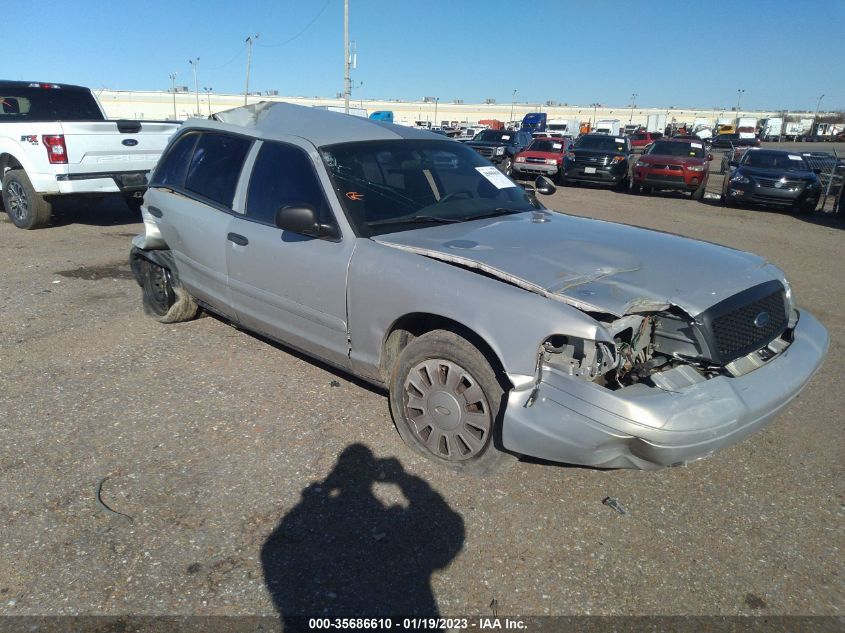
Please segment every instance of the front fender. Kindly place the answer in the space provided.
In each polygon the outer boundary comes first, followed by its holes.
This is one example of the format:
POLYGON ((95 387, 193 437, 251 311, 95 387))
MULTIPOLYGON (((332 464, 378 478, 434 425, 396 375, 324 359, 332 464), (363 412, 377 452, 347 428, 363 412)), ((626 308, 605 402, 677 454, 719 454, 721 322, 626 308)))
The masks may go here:
POLYGON ((497 356, 505 372, 510 375, 535 376, 539 346, 549 335, 560 334, 613 343, 605 329, 596 321, 576 308, 472 270, 380 244, 367 239, 360 239, 352 258, 348 276, 348 317, 352 366, 355 373, 381 383, 380 362, 384 340, 393 324, 404 316, 415 313, 431 314, 459 322, 482 338, 497 356))

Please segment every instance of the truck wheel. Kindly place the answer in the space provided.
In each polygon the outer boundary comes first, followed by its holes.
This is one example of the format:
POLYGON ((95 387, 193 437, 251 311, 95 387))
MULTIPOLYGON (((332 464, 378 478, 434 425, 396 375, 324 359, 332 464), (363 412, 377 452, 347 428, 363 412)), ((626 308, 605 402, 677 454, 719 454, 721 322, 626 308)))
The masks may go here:
POLYGON ((498 449, 496 445, 501 422, 499 413, 504 393, 490 364, 483 354, 467 340, 450 331, 434 330, 418 337, 405 347, 394 365, 389 386, 389 398, 391 413, 398 432, 408 446, 428 459, 459 471, 481 474, 497 470, 513 460, 513 456, 498 449))
POLYGON ((19 229, 37 229, 48 225, 52 214, 52 205, 36 192, 23 169, 14 169, 7 172, 3 178, 3 190, 2 194, 3 204, 10 219, 19 229))
POLYGON ((191 295, 181 285, 173 286, 171 271, 145 259, 139 258, 138 262, 140 270, 144 312, 162 323, 176 323, 190 320, 195 318, 199 311, 199 307, 191 295))
POLYGON ((140 198, 128 196, 124 198, 126 204, 130 211, 135 215, 140 216, 141 212, 141 207, 143 202, 143 198, 140 198))
POLYGON ((512 167, 512 159, 508 156, 503 159, 501 165, 501 169, 506 176, 511 176, 513 172, 512 167))

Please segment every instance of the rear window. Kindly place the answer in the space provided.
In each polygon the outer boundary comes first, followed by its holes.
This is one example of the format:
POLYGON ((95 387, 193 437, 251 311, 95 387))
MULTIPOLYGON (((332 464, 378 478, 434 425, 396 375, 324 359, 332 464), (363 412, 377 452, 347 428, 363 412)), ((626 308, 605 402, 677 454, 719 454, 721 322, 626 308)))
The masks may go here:
POLYGON ((185 189, 198 194, 231 209, 235 191, 245 159, 251 144, 250 139, 214 133, 203 133, 195 147, 185 181, 185 189))
POLYGON ((8 88, 0 88, 0 122, 34 122, 57 121, 104 121, 104 117, 93 95, 87 90, 55 88, 8 88))
POLYGON ((198 133, 189 133, 181 136, 173 143, 159 162, 154 174, 151 179, 151 186, 166 185, 173 187, 183 187, 187 170, 194 148, 199 137, 198 133))

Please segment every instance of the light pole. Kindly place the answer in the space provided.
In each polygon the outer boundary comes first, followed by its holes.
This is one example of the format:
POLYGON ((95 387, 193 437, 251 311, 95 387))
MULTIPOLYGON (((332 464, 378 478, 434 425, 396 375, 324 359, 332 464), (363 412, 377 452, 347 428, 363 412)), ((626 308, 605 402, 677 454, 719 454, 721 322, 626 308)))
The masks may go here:
POLYGON ((438 127, 437 118, 437 114, 439 99, 439 97, 434 97, 435 106, 434 117, 434 125, 438 127))
POLYGON ((251 63, 253 42, 260 37, 258 33, 247 37, 245 41, 247 45, 248 49, 248 56, 246 70, 246 80, 244 98, 244 105, 248 105, 247 104, 249 89, 250 69, 251 63))
POLYGON ((345 58, 344 67, 344 112, 349 115, 349 103, 351 90, 350 69, 349 32, 349 5, 348 0, 344 0, 344 54, 345 58))
POLYGON ((816 121, 820 106, 821 101, 825 95, 823 94, 818 97, 812 125, 810 131, 811 135, 815 135, 815 131, 816 121))
POLYGON ((176 100, 175 80, 178 73, 178 71, 175 71, 169 75, 171 82, 171 88, 173 103, 173 110, 174 120, 177 120, 176 100))
POLYGON ((632 93, 631 98, 631 113, 629 119, 629 124, 631 124, 632 123, 633 113, 635 106, 635 101, 638 95, 637 93, 632 93))
POLYGON ((515 101, 515 97, 517 93, 517 89, 512 90, 512 102, 510 118, 510 122, 513 122, 514 107, 515 101))
POLYGON ((745 91, 744 89, 739 89, 737 90, 738 96, 736 109, 737 119, 739 119, 739 115, 741 98, 745 91))
POLYGON ((207 98, 208 112, 210 118, 211 115, 210 95, 214 88, 210 87, 205 87, 202 89, 206 92, 207 98))
POLYGON ((602 104, 597 103, 593 103, 589 106, 593 107, 594 111, 591 123, 591 130, 595 127, 595 123, 597 107, 598 107, 602 104))
POLYGON ((192 67, 195 84, 196 104, 196 113, 198 117, 200 114, 199 91, 198 83, 197 72, 198 63, 200 59, 198 56, 197 58, 188 60, 192 67))

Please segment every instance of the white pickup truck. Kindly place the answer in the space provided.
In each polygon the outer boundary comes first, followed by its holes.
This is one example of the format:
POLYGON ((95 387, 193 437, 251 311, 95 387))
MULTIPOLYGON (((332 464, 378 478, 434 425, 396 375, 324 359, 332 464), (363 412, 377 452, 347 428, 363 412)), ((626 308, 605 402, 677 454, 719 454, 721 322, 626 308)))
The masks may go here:
POLYGON ((0 183, 2 187, 2 205, 13 223, 19 228, 34 229, 46 226, 50 221, 53 201, 59 196, 76 195, 98 198, 107 195, 125 196, 130 208, 139 208, 149 173, 180 123, 152 121, 108 120, 90 89, 64 84, 0 81, 0 183))

